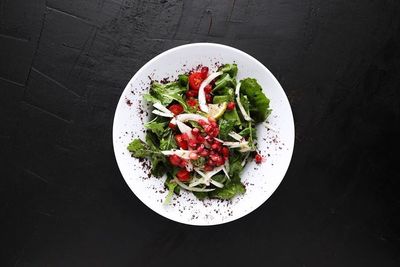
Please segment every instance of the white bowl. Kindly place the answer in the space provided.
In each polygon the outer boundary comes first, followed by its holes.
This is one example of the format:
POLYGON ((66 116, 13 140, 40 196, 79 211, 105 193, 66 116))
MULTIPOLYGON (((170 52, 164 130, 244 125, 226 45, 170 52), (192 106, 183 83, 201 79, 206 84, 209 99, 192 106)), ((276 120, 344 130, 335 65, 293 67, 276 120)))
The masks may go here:
POLYGON ((224 45, 209 43, 195 43, 177 47, 164 52, 154 58, 144 65, 132 78, 121 95, 115 114, 113 129, 113 142, 116 159, 120 170, 127 184, 138 198, 151 209, 161 215, 177 222, 193 225, 215 225, 232 221, 244 216, 257 208, 267 200, 280 184, 286 172, 290 162, 294 145, 294 125, 292 111, 288 100, 280 84, 268 69, 253 57, 237 49, 224 45), (145 163, 133 158, 127 150, 127 146, 133 138, 144 138, 145 134, 144 124, 149 118, 148 106, 141 96, 149 90, 150 79, 160 80, 166 77, 176 79, 178 75, 199 65, 204 65, 209 67, 211 71, 215 71, 217 64, 236 63, 239 70, 237 80, 247 77, 256 78, 261 85, 264 92, 270 100, 270 105, 273 111, 268 119, 269 129, 265 124, 259 125, 257 129, 258 139, 258 147, 262 155, 266 156, 266 161, 259 165, 251 161, 241 174, 242 180, 246 187, 246 193, 229 201, 224 201, 212 199, 201 201, 189 192, 181 190, 181 196, 175 196, 170 205, 163 205, 163 201, 167 193, 163 185, 165 178, 149 177, 145 163))

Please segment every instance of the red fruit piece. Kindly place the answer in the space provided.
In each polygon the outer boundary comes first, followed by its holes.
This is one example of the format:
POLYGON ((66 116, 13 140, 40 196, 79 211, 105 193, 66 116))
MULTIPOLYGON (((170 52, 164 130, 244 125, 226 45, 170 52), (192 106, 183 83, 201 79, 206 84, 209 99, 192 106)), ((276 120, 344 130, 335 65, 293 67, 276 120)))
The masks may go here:
POLYGON ((177 172, 176 176, 180 181, 185 182, 189 180, 190 178, 190 171, 189 173, 186 169, 182 169, 177 172))

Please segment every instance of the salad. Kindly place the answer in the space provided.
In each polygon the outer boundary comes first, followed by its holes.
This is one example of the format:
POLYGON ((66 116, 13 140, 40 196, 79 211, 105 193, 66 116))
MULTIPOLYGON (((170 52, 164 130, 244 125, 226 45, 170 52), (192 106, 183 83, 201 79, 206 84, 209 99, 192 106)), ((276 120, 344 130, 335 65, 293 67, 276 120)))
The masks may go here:
POLYGON ((200 199, 208 198, 231 199, 236 195, 245 193, 245 187, 241 181, 240 174, 247 162, 254 159, 258 165, 264 159, 257 151, 257 144, 256 125, 265 121, 271 112, 269 105, 269 100, 264 94, 261 87, 254 78, 245 78, 240 81, 236 80, 238 69, 236 64, 225 64, 219 68, 217 72, 209 73, 209 68, 205 66, 186 74, 179 75, 176 81, 166 83, 152 82, 148 93, 144 95, 144 99, 152 105, 153 118, 145 124, 147 131, 145 140, 135 139, 129 144, 128 149, 134 158, 148 158, 151 163, 151 173, 158 178, 166 175, 165 185, 169 192, 164 203, 169 203, 174 193, 178 195, 181 189, 190 191, 200 199))

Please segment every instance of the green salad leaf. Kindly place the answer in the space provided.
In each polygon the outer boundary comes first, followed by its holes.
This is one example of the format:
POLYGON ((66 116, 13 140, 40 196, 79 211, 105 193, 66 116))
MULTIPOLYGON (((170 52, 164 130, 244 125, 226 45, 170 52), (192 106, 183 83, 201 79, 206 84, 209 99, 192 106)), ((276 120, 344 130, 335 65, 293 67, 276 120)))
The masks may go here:
POLYGON ((167 134, 164 134, 165 136, 161 138, 160 143, 160 150, 169 150, 177 148, 177 145, 172 131, 170 130, 166 130, 167 132, 167 134))
MULTIPOLYGON (((256 122, 261 122, 265 121, 268 116, 271 112, 271 109, 269 109, 269 100, 262 91, 261 87, 258 83, 256 79, 250 78, 246 78, 241 81, 241 93, 247 96, 249 101, 250 107, 250 115, 254 120, 256 122)), ((244 106, 243 102, 242 103, 244 106)))
POLYGON ((166 184, 168 189, 168 193, 164 201, 164 204, 167 205, 171 202, 172 198, 173 197, 175 188, 178 186, 177 184, 170 181, 166 182, 166 184))
POLYGON ((182 86, 179 82, 172 82, 167 84, 153 83, 150 88, 150 93, 143 96, 147 101, 155 103, 160 102, 165 106, 171 104, 174 100, 180 103, 184 108, 186 110, 189 108, 183 98, 183 93, 186 92, 187 88, 182 86))
POLYGON ((188 75, 182 74, 180 75, 178 75, 178 82, 179 82, 181 86, 186 87, 188 84, 188 75))
POLYGON ((222 71, 224 73, 228 73, 231 77, 236 78, 236 77, 238 70, 237 64, 226 64, 222 66, 219 69, 219 71, 222 71))
POLYGON ((134 139, 127 147, 130 152, 131 152, 133 157, 139 158, 143 158, 148 156, 152 154, 153 152, 150 148, 146 143, 139 139, 134 139))
POLYGON ((158 138, 161 138, 163 135, 165 131, 167 124, 167 122, 158 122, 157 119, 159 117, 156 117, 156 118, 149 122, 144 124, 145 128, 146 128, 151 131, 155 134, 156 134, 158 138))
POLYGON ((236 84, 236 79, 231 77, 229 73, 225 73, 215 82, 215 86, 213 89, 213 93, 219 94, 222 89, 227 87, 234 88, 235 88, 236 84))
POLYGON ((232 181, 225 182, 225 186, 223 188, 219 188, 213 191, 209 192, 209 197, 213 198, 217 198, 226 200, 230 199, 239 194, 243 194, 246 190, 243 184, 239 181, 232 181))
POLYGON ((219 120, 219 128, 220 126, 219 138, 223 140, 229 140, 230 138, 229 133, 234 130, 234 125, 235 127, 236 121, 234 120, 227 120, 224 118, 219 120))

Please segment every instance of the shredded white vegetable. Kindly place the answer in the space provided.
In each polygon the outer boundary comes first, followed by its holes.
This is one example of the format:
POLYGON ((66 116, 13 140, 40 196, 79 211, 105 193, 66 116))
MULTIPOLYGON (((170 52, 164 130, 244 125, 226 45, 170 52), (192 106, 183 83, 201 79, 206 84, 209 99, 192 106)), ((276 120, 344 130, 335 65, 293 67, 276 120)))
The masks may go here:
POLYGON ((176 123, 176 120, 178 120, 182 122, 185 122, 190 120, 198 122, 199 120, 203 120, 207 121, 207 118, 201 115, 192 113, 186 113, 184 114, 180 114, 176 116, 172 121, 171 119, 171 123, 176 123))
POLYGON ((159 110, 153 110, 152 113, 153 113, 160 116, 165 117, 172 117, 174 116, 172 112, 171 114, 162 112, 159 110))
POLYGON ((174 155, 174 154, 184 159, 190 159, 189 156, 192 151, 188 150, 182 150, 172 149, 174 150, 169 150, 161 151, 162 154, 167 155, 174 155))
POLYGON ((189 137, 189 138, 193 138, 193 136, 191 132, 192 130, 193 129, 184 123, 180 121, 176 121, 176 123, 179 129, 182 133, 187 133, 189 137))
POLYGON ((234 139, 238 141, 240 141, 244 138, 242 136, 237 133, 233 131, 231 131, 228 135, 232 137, 234 139))
POLYGON ((175 177, 173 181, 177 183, 178 185, 184 189, 189 190, 187 191, 202 192, 210 192, 216 190, 213 188, 214 189, 200 188, 194 187, 190 187, 180 181, 176 178, 175 177))
POLYGON ((206 103, 206 100, 204 88, 213 80, 217 77, 223 74, 223 72, 217 72, 210 74, 201 84, 199 90, 198 96, 200 109, 204 112, 208 113, 208 107, 206 103))
POLYGON ((159 102, 157 102, 153 104, 153 107, 157 109, 166 114, 170 114, 173 118, 174 114, 172 112, 159 102))
POLYGON ((252 120, 250 116, 248 115, 241 102, 240 97, 240 89, 241 83, 239 82, 236 87, 235 93, 236 99, 237 102, 240 110, 243 116, 243 117, 246 121, 250 121, 252 120))

